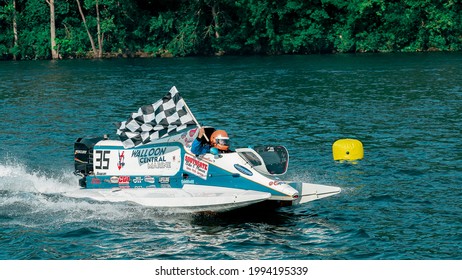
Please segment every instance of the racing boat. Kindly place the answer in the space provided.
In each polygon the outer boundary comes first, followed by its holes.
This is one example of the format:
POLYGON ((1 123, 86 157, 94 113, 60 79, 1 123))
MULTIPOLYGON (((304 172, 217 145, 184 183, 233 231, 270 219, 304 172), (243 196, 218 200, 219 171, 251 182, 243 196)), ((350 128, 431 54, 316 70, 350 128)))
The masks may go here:
MULTIPOLYGON (((259 203, 266 203, 278 206, 288 206, 301 204, 340 193, 341 189, 337 187, 300 182, 283 181, 278 178, 287 172, 289 161, 289 153, 284 146, 261 146, 250 148, 239 148, 224 154, 213 148, 207 154, 197 155, 191 152, 191 145, 201 128, 174 86, 165 97, 153 104, 142 107, 125 122, 120 123, 117 132, 120 139, 114 140, 107 137, 79 137, 74 144, 75 174, 81 177, 79 181, 80 189, 67 194, 74 197, 88 198, 100 201, 119 202, 126 202, 163 209, 170 209, 176 212, 202 212, 206 211, 223 212, 259 203)), ((209 136, 215 129, 211 127, 207 127, 203 129, 209 136)))

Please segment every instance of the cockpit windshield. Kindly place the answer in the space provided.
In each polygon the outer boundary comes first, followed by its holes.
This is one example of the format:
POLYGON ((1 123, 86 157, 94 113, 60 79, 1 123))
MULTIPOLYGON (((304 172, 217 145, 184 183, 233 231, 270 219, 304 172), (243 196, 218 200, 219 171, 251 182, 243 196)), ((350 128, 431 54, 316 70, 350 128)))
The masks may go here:
POLYGON ((269 173, 276 175, 282 175, 287 171, 289 158, 288 152, 286 148, 282 146, 259 146, 254 148, 257 153, 261 156, 269 173))
POLYGON ((247 152, 240 152, 239 155, 245 159, 252 167, 257 166, 259 166, 263 164, 261 160, 259 158, 255 153, 254 151, 251 151, 247 152))
POLYGON ((288 152, 286 148, 282 146, 259 146, 252 149, 248 148, 236 150, 241 157, 247 162, 256 170, 261 173, 268 175, 273 175, 273 176, 285 174, 287 170, 288 166, 289 157, 288 152))

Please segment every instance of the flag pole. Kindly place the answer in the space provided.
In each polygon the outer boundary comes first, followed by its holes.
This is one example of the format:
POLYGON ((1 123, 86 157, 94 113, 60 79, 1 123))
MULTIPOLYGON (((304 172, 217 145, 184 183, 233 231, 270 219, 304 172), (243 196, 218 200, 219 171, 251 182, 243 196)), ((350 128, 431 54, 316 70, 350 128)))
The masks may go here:
MULTIPOLYGON (((201 126, 195 117, 192 113, 184 99, 183 100, 184 104, 187 111, 191 116, 193 120, 197 125, 200 130, 203 128, 201 126)), ((208 142, 210 141, 206 134, 205 135, 205 130, 203 135, 208 142)))

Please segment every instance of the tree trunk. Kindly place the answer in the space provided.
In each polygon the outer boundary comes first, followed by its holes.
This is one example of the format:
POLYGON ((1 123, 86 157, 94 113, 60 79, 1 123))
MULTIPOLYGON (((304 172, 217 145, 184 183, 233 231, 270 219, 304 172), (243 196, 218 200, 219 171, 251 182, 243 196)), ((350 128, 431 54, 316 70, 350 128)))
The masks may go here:
POLYGON ((101 56, 101 55, 96 48, 93 38, 88 28, 85 17, 82 10, 81 5, 79 0, 76 0, 80 14, 89 38, 94 56, 100 58, 101 56))
POLYGON ((215 38, 219 38, 220 36, 218 31, 219 27, 218 18, 218 11, 217 13, 218 7, 217 9, 218 4, 216 3, 214 3, 212 7, 212 14, 214 22, 215 38))
POLYGON ((102 53, 103 39, 101 31, 100 19, 100 15, 99 10, 98 0, 96 0, 96 7, 97 25, 97 35, 99 51, 98 58, 102 58, 102 53))
POLYGON ((56 36, 55 17, 55 9, 54 0, 46 0, 50 8, 50 34, 52 59, 59 59, 59 54, 56 45, 56 36))
MULTIPOLYGON (((18 32, 17 28, 16 11, 16 0, 13 0, 13 37, 14 35, 13 40, 14 38, 13 43, 14 47, 17 47, 18 45, 18 32)), ((13 54, 13 59, 16 60, 17 60, 16 51, 16 49, 13 54)))

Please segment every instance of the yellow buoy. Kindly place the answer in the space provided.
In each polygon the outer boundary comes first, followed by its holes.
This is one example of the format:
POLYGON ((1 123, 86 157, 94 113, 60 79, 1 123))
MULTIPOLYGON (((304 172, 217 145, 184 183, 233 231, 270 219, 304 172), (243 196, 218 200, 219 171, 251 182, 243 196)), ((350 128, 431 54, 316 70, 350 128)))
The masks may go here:
POLYGON ((333 156, 334 160, 355 160, 362 159, 364 155, 363 147, 362 143, 358 140, 354 139, 341 139, 336 141, 335 141, 333 145, 332 146, 333 156))

